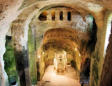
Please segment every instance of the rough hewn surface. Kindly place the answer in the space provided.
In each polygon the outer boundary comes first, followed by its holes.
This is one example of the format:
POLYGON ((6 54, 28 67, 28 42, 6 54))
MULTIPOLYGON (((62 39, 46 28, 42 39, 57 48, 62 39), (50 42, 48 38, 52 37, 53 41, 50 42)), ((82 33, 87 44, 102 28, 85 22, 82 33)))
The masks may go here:
POLYGON ((109 45, 108 46, 106 55, 104 63, 103 68, 101 79, 100 86, 112 86, 112 22, 111 24, 111 34, 109 40, 109 45))
MULTIPOLYGON (((111 6, 112 0, 81 0, 79 1, 84 1, 89 2, 98 3, 104 5, 105 8, 112 10, 112 4, 111 6)), ((25 7, 34 3, 37 1, 41 1, 42 0, 24 0, 23 5, 22 3, 22 7, 25 7)), ((44 0, 42 1, 47 1, 48 0, 44 0)))
POLYGON ((0 0, 0 85, 3 86, 8 86, 7 81, 8 83, 7 78, 7 76, 4 69, 4 65, 3 56, 5 52, 5 37, 10 27, 11 22, 16 18, 19 12, 17 10, 21 4, 20 2, 23 0, 16 1, 14 0, 0 0))
POLYGON ((15 55, 16 65, 18 73, 20 80, 20 85, 23 86, 31 86, 30 78, 29 71, 29 65, 28 56, 28 52, 24 50, 22 51, 16 51, 15 49, 15 55))
MULTIPOLYGON (((99 7, 99 8, 106 7, 104 8, 108 9, 112 10, 112 4, 111 6, 112 0, 86 0, 86 2, 83 0, 71 0, 71 2, 68 0, 46 0, 45 1, 49 1, 44 3, 40 1, 44 1, 44 0, 39 0, 39 3, 41 4, 37 4, 23 11, 17 20, 19 21, 14 21, 19 23, 20 24, 14 23, 15 26, 13 27, 15 28, 19 27, 19 29, 23 29, 24 28, 24 24, 22 27, 23 21, 24 23, 26 19, 27 21, 27 17, 31 14, 34 13, 32 12, 38 8, 39 5, 41 9, 43 7, 49 5, 51 4, 49 3, 54 4, 56 1, 56 3, 59 2, 63 3, 64 2, 66 4, 70 4, 67 6, 71 6, 75 8, 75 6, 76 5, 78 6, 86 9, 90 11, 89 12, 93 13, 94 17, 96 17, 97 22, 99 26, 102 25, 103 19, 103 17, 105 16, 101 15, 105 13, 103 12, 96 14, 92 11, 98 12, 100 10, 96 8, 99 7), (93 4, 89 3, 89 1, 93 3, 95 3, 93 4), (94 4, 96 3, 98 3, 98 4, 94 4), (73 6, 71 5, 72 3, 73 5, 73 6), (20 22, 19 20, 20 18, 20 22), (21 25, 20 23, 21 21, 21 25)), ((11 22, 16 18, 19 13, 18 9, 21 5, 23 3, 23 7, 26 6, 30 5, 30 1, 32 3, 36 1, 34 0, 25 0, 23 1, 25 1, 24 4, 22 1, 24 0, 19 0, 18 1, 16 0, 0 0, 0 63, 1 67, 0 68, 1 72, 2 72, 0 76, 2 76, 3 81, 1 81, 0 82, 2 82, 2 85, 4 86, 4 81, 5 79, 4 80, 5 77, 4 78, 5 74, 4 76, 5 73, 4 68, 3 55, 5 51, 5 38, 6 34, 8 31, 10 27, 11 22)), ((76 8, 76 9, 80 9, 78 8, 76 8)))

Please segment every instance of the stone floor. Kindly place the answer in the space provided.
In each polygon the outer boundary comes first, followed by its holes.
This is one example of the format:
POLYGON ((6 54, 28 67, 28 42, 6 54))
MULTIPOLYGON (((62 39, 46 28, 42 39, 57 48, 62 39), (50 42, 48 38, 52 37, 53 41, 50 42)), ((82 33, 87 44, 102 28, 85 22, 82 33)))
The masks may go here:
POLYGON ((39 82, 37 86, 80 86, 80 84, 78 80, 77 81, 76 73, 74 69, 72 67, 68 66, 66 71, 64 73, 58 74, 56 73, 53 66, 49 66, 46 70, 45 74, 44 75, 42 81, 39 82))

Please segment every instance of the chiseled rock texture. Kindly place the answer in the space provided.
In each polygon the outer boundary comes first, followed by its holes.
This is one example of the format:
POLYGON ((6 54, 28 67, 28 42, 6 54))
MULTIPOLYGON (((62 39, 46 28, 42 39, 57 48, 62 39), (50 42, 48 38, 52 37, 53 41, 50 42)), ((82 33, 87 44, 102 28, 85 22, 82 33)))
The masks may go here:
POLYGON ((10 27, 12 21, 16 18, 19 13, 18 8, 20 7, 22 0, 17 0, 19 1, 13 0, 0 0, 0 86, 8 86, 7 74, 5 73, 4 66, 3 56, 5 52, 5 37, 10 27))
MULTIPOLYGON (((10 28, 11 22, 17 18, 17 17, 21 12, 21 11, 23 8, 28 6, 32 4, 35 4, 36 1, 48 1, 46 0, 0 0, 0 84, 1 84, 0 86, 8 86, 5 83, 6 80, 7 82, 6 78, 7 80, 7 76, 4 70, 4 65, 3 56, 5 52, 5 37, 7 33, 7 32, 11 31, 9 30, 10 28)), ((110 76, 112 76, 112 70, 111 66, 112 60, 111 61, 112 57, 111 55, 112 49, 111 51, 112 47, 112 40, 110 39, 110 43, 108 48, 106 57, 104 65, 104 71, 102 75, 102 77, 101 86, 111 86, 111 84, 107 85, 107 84, 109 80, 112 81, 112 78, 110 76), (107 72, 109 77, 110 77, 109 79, 107 78, 106 74, 107 72), (109 67, 110 67, 110 70, 106 69, 109 67)), ((84 3, 86 2, 88 3, 90 2, 99 4, 105 8, 105 9, 112 10, 112 0, 79 0, 75 0, 74 1, 78 1, 82 2, 84 1, 84 3)), ((67 0, 61 0, 64 2, 69 1, 67 0)), ((52 1, 57 1, 59 0, 54 0, 52 1)), ((53 2, 51 1, 53 0, 48 0, 50 1, 53 2)), ((80 4, 79 2, 77 5, 80 4)), ((100 14, 99 17, 101 17, 100 14)), ((111 36, 110 38, 112 37, 112 34, 111 36)), ((72 1, 73 1, 73 0, 70 0, 72 1)), ((81 4, 83 5, 85 5, 83 4, 81 4)))
POLYGON ((101 79, 100 86, 112 86, 112 27, 111 30, 111 34, 109 40, 109 44, 107 48, 107 51, 106 56, 104 62, 102 74, 101 79))

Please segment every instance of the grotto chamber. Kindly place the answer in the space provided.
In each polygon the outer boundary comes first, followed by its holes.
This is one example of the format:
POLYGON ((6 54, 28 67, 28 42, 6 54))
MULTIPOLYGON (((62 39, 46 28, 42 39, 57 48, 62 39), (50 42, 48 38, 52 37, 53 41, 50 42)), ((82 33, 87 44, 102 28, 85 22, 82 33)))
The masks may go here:
MULTIPOLYGON (((86 7, 87 9, 83 8, 80 6, 71 6, 72 2, 71 4, 65 4, 58 2, 61 4, 55 4, 55 3, 50 5, 46 4, 46 6, 40 6, 40 4, 37 4, 41 7, 40 8, 36 5, 29 7, 29 10, 24 9, 22 13, 18 16, 16 20, 13 21, 10 29, 12 34, 8 35, 7 33, 6 38, 5 36, 6 44, 5 42, 6 51, 3 57, 4 63, 4 68, 7 74, 8 78, 9 85, 14 86, 12 85, 21 86, 75 86, 100 86, 100 80, 102 80, 103 75, 101 75, 106 73, 102 71, 104 58, 106 54, 106 50, 107 46, 108 46, 107 41, 109 38, 109 32, 111 28, 111 26, 108 26, 109 30, 106 30, 106 27, 103 27, 103 22, 102 24, 103 17, 101 12, 105 11, 99 7, 99 10, 94 10, 90 8, 86 7)), ((112 21, 109 21, 109 25, 111 25, 110 22, 112 21)), ((9 33, 10 31, 7 32, 9 33)), ((104 66, 105 68, 105 63, 104 66)))
MULTIPOLYGON (((32 60, 33 62, 30 64, 32 65, 30 70, 33 71, 29 74, 34 74, 33 76, 35 77, 35 81, 37 81, 37 84, 41 86, 43 84, 47 84, 52 86, 53 84, 52 82, 54 82, 54 85, 59 81, 61 82, 61 77, 67 77, 65 78, 69 81, 68 77, 72 79, 71 81, 76 79, 76 83, 72 82, 72 85, 74 86, 75 84, 79 86, 82 84, 89 85, 90 72, 91 56, 92 52, 94 51, 96 42, 97 40, 96 36, 97 30, 97 26, 94 17, 89 14, 88 14, 83 17, 82 16, 79 12, 73 10, 73 9, 65 7, 59 8, 61 7, 54 7, 47 10, 42 11, 39 15, 34 17, 31 23, 30 22, 29 37, 28 42, 30 42, 29 45, 29 55, 29 59, 30 57, 29 64, 32 60), (35 73, 32 73, 34 72, 35 70, 35 73), (70 77, 73 76, 74 76, 75 77, 70 77), (72 74, 73 71, 73 75, 72 74), (52 81, 51 79, 52 77, 52 81)), ((58 85, 60 86, 62 83, 60 83, 56 85, 58 85)), ((68 84, 70 83, 65 83, 68 84)))

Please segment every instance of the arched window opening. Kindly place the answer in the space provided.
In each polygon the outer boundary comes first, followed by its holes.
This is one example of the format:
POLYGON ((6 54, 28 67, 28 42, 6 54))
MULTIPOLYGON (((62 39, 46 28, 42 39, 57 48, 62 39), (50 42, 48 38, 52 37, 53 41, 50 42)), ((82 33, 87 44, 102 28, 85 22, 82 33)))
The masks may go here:
POLYGON ((40 22, 41 21, 43 21, 47 20, 47 12, 45 11, 46 12, 42 12, 39 17, 40 22))
POLYGON ((67 20, 70 21, 71 21, 71 12, 68 12, 67 15, 67 20))
POLYGON ((63 20, 63 12, 61 10, 60 15, 60 20, 63 20))
POLYGON ((55 12, 53 11, 51 13, 52 19, 54 22, 55 18, 55 12))

